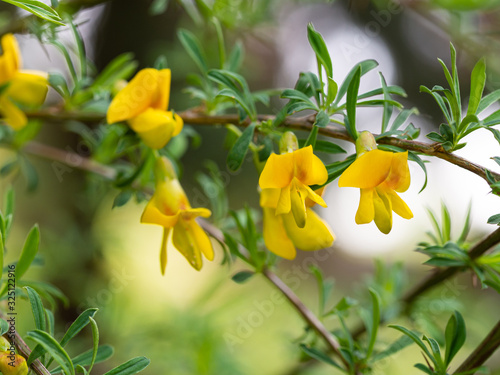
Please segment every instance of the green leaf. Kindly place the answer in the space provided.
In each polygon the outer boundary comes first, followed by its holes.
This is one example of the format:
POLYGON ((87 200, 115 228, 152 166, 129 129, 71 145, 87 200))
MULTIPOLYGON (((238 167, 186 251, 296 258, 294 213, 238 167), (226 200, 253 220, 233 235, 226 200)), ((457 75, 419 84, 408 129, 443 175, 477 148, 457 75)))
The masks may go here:
POLYGON ((162 14, 167 10, 169 2, 169 0, 154 0, 152 4, 150 5, 149 9, 149 13, 153 16, 162 14))
POLYGON ((408 152, 408 159, 415 162, 421 167, 424 172, 425 178, 424 183, 422 187, 419 192, 419 193, 423 191, 426 187, 427 183, 427 170, 424 162, 416 153, 412 152, 408 152))
POLYGON ((378 66, 378 62, 374 60, 365 60, 358 63, 353 67, 344 80, 338 91, 336 99, 334 103, 336 106, 344 96, 346 94, 347 90, 350 85, 353 78, 359 68, 361 71, 361 76, 362 76, 372 70, 378 66))
POLYGON ((389 94, 385 78, 381 72, 379 72, 382 87, 383 91, 384 100, 386 100, 383 104, 384 108, 383 113, 382 120, 381 133, 385 132, 387 128, 394 108, 388 101, 391 100, 390 94, 389 94))
POLYGON ((134 55, 131 53, 123 53, 114 58, 102 71, 96 78, 92 85, 92 88, 109 88, 116 83, 119 79, 128 79, 133 73, 139 64, 133 60, 134 55))
POLYGON ((427 341, 428 342, 432 352, 434 358, 437 364, 437 368, 436 371, 440 372, 446 369, 444 365, 443 361, 441 357, 441 353, 439 345, 435 339, 425 336, 423 336, 423 340, 427 341))
POLYGON ((435 375, 435 373, 428 368, 428 367, 423 364, 418 363, 420 364, 415 364, 414 367, 420 370, 429 375, 435 375))
POLYGON ((487 223, 490 224, 494 224, 499 225, 500 223, 500 214, 496 214, 489 217, 487 223))
POLYGON ((485 84, 486 80, 486 68, 485 59, 483 58, 478 61, 473 70, 471 74, 471 82, 470 95, 467 113, 467 115, 471 115, 476 114, 482 97, 485 84))
POLYGON ((292 100, 296 100, 307 103, 307 104, 313 108, 314 108, 319 111, 319 109, 316 104, 311 101, 307 95, 300 91, 293 89, 287 89, 282 92, 281 97, 282 98, 284 98, 292 100))
POLYGON ((332 62, 327 47, 321 34, 314 30, 314 26, 309 22, 307 29, 307 34, 309 42, 316 55, 318 61, 324 68, 327 74, 331 79, 333 70, 332 66, 332 62))
POLYGON ((58 13, 53 9, 49 6, 39 1, 33 0, 1 0, 8 3, 9 3, 27 11, 41 18, 58 25, 64 25, 58 13))
POLYGON ((500 100, 500 89, 498 89, 494 91, 485 96, 481 99, 477 109, 476 114, 478 115, 492 104, 500 100))
POLYGON ((49 353, 60 366, 66 375, 74 375, 75 373, 73 364, 68 354, 56 340, 47 333, 39 330, 27 332, 27 337, 43 347, 47 353, 49 353))
POLYGON ((208 70, 208 65, 203 50, 199 41, 194 34, 189 31, 184 29, 180 29, 177 33, 178 37, 189 56, 191 57, 198 67, 203 74, 207 74, 208 70))
MULTIPOLYGON (((93 356, 93 349, 92 349, 72 358, 72 361, 75 366, 88 366, 91 364, 93 356)), ((104 361, 108 359, 112 356, 114 352, 113 348, 109 345, 103 345, 98 348, 96 359, 95 358, 95 363, 99 363, 104 361)), ((62 371, 62 368, 59 366, 51 370, 52 375, 62 371)))
POLYGON ((457 311, 455 311, 448 321, 445 332, 445 340, 446 344, 445 357, 445 365, 448 366, 451 362, 454 357, 458 352, 465 342, 466 338, 466 329, 465 322, 461 314, 457 311))
POLYGON ((26 290, 31 306, 35 324, 35 327, 39 330, 45 331, 46 329, 45 311, 40 297, 36 291, 28 286, 24 288, 26 290))
POLYGON ((130 375, 138 373, 144 369, 150 364, 150 360, 145 357, 136 357, 117 367, 105 373, 104 375, 130 375))
POLYGON ((430 94, 435 100, 440 108, 448 123, 449 125, 453 122, 451 118, 450 112, 448 110, 442 97, 437 93, 432 91, 426 87, 424 86, 420 86, 420 92, 424 92, 430 94))
POLYGON ((89 320, 92 328, 93 346, 92 357, 90 365, 88 371, 90 373, 95 363, 97 356, 99 345, 99 332, 97 324, 95 320, 90 316, 89 315, 89 320))
POLYGON ((30 231, 27 237, 20 257, 16 267, 15 274, 16 280, 22 279, 21 278, 29 268, 35 257, 38 251, 40 236, 38 225, 35 225, 30 231))
POLYGON ((420 338, 418 334, 404 327, 397 325, 389 325, 390 328, 393 328, 399 331, 407 336, 415 342, 427 356, 434 364, 437 368, 437 364, 433 356, 429 351, 422 340, 420 338))
POLYGON ((357 139, 358 135, 356 128, 356 111, 357 99, 360 81, 361 73, 361 69, 362 68, 358 67, 354 74, 352 79, 349 85, 346 96, 346 102, 347 120, 346 129, 351 137, 355 140, 357 139))
POLYGON ((374 289, 370 288, 369 290, 372 301, 372 317, 371 326, 369 331, 370 333, 370 337, 369 344, 367 349, 366 356, 368 359, 371 355, 376 341, 377 336, 378 328, 380 324, 380 298, 378 294, 374 289))
POLYGON ((5 320, 0 318, 0 336, 2 336, 6 333, 8 332, 9 328, 9 323, 5 320))
POLYGON ((226 62, 225 69, 229 70, 230 71, 238 71, 240 67, 244 57, 244 51, 243 44, 239 41, 237 41, 234 46, 226 62))
POLYGON ((227 164, 230 170, 234 171, 238 170, 241 166, 246 155, 254 134, 256 123, 252 123, 245 129, 239 138, 238 138, 229 152, 227 159, 227 164))
POLYGON ((442 213, 442 227, 441 225, 443 242, 447 242, 450 241, 451 237, 451 220, 450 213, 446 205, 442 201, 441 205, 442 213))
POLYGON ((306 346, 307 345, 301 344, 300 345, 301 350, 305 353, 310 357, 327 364, 337 368, 341 370, 345 370, 343 368, 327 355, 324 353, 314 348, 306 346))
POLYGON ((255 272, 253 271, 246 270, 238 272, 231 277, 231 279, 235 282, 239 284, 245 283, 247 281, 253 276, 255 275, 255 272))
POLYGON ((113 201, 112 208, 124 206, 125 204, 129 202, 133 195, 133 191, 129 189, 121 191, 121 192, 117 195, 113 201))
POLYGON ((75 336, 90 322, 89 318, 93 318, 95 314, 98 310, 98 308, 89 308, 81 313, 77 318, 71 325, 66 332, 60 342, 60 345, 63 347, 75 336))
POLYGON ((372 362, 376 362, 391 355, 396 353, 405 348, 409 345, 413 343, 413 341, 410 337, 406 336, 401 336, 399 339, 394 342, 388 347, 382 351, 378 353, 372 357, 372 362))
POLYGON ((333 78, 327 77, 328 85, 327 97, 326 101, 326 105, 329 106, 335 99, 338 92, 338 87, 337 83, 332 79, 333 78))

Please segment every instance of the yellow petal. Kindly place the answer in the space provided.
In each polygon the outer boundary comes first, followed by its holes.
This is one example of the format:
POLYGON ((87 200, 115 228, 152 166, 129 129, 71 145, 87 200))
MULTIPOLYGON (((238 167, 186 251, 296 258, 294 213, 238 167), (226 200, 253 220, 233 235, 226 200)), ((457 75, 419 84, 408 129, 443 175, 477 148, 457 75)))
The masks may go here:
POLYGON ((214 258, 214 253, 211 241, 206 233, 195 220, 190 220, 190 231, 195 243, 203 254, 207 260, 212 261, 214 258))
POLYGON ((391 231, 392 227, 392 208, 391 203, 387 195, 382 191, 374 188, 373 193, 373 200, 375 213, 374 218, 375 223, 380 231, 385 234, 387 234, 391 231))
POLYGON ((170 230, 170 228, 164 228, 162 241, 160 253, 160 262, 161 274, 165 276, 165 272, 167 263, 167 250, 168 238, 170 230))
POLYGON ((391 190, 390 189, 387 193, 387 194, 391 201, 393 211, 400 216, 406 219, 410 219, 414 217, 412 212, 405 202, 401 199, 397 193, 391 190))
POLYGON ((390 188, 399 192, 404 192, 409 188, 410 182, 410 176, 408 164, 408 151, 404 152, 394 154, 390 173, 385 181, 390 188))
POLYGON ((175 114, 174 115, 174 120, 175 124, 174 129, 172 136, 176 136, 177 135, 182 131, 184 123, 182 118, 179 115, 175 114))
POLYGON ((11 80, 15 73, 20 69, 21 65, 21 57, 16 39, 12 34, 7 34, 2 37, 1 42, 3 53, 0 57, 0 84, 11 80))
POLYGON ((373 194, 373 189, 360 189, 360 201, 358 209, 356 213, 355 222, 358 224, 364 224, 369 223, 374 220, 375 213, 374 209, 373 194))
POLYGON ((170 69, 163 69, 158 72, 158 81, 157 96, 152 104, 153 108, 166 111, 168 107, 170 93, 171 77, 171 73, 170 69))
POLYGON ((202 261, 201 252, 197 239, 194 235, 191 225, 192 220, 184 221, 186 220, 179 220, 174 227, 172 239, 174 247, 181 253, 196 270, 200 270, 202 267, 202 261))
POLYGON ((108 109, 107 116, 107 121, 109 124, 131 119, 137 116, 151 106, 157 98, 158 78, 159 72, 155 69, 143 69, 137 73, 135 77, 129 82, 127 86, 118 93, 112 101, 108 109))
POLYGON ((263 236, 266 247, 272 252, 281 257, 287 259, 294 259, 296 255, 296 250, 292 242, 288 237, 283 224, 283 215, 275 215, 274 209, 265 207, 263 209, 263 236))
MULTIPOLYGON (((302 185, 303 189, 306 191, 307 197, 306 202, 305 202, 307 207, 313 206, 316 203, 323 207, 327 207, 326 203, 321 196, 322 195, 319 195, 308 186, 306 185, 302 185), (312 201, 312 204, 308 203, 312 201)), ((318 191, 322 190, 323 188, 319 189, 318 190, 318 191)))
POLYGON ((291 191, 291 185, 287 185, 280 190, 280 194, 277 207, 276 208, 276 215, 277 215, 290 212, 291 208, 291 194, 290 189, 291 191))
POLYGON ((168 112, 149 108, 137 116, 129 120, 129 125, 139 136, 147 146, 155 149, 159 149, 165 146, 172 137, 177 126, 177 123, 174 119, 172 112, 168 112))
POLYGON ((25 114, 14 104, 5 96, 0 96, 0 112, 2 116, 2 120, 8 125, 12 127, 16 131, 21 129, 27 124, 28 120, 25 114))
POLYGON ((260 206, 263 207, 268 207, 275 208, 277 207, 281 191, 281 189, 263 189, 260 194, 260 206))
POLYGON ((46 75, 41 72, 32 72, 34 73, 24 71, 16 73, 10 82, 5 94, 16 102, 31 106, 40 106, 45 100, 48 89, 48 81, 46 75))
POLYGON ((157 203, 153 197, 148 203, 145 208, 141 217, 141 223, 152 224, 163 226, 165 228, 170 228, 174 226, 177 222, 179 218, 179 211, 171 215, 168 215, 161 211, 156 204, 157 203))
POLYGON ((211 216, 211 212, 209 209, 205 208, 189 208, 191 209, 182 210, 181 215, 183 219, 190 220, 195 218, 199 216, 206 218, 210 217, 211 216))
POLYGON ((300 189, 300 185, 299 187, 298 184, 292 184, 290 191, 291 207, 292 214, 296 223, 299 228, 303 228, 306 224, 306 215, 305 196, 308 192, 304 189, 300 189))
MULTIPOLYGON (((320 188, 313 191, 315 194, 322 198, 326 185, 320 188)), ((306 203, 306 207, 310 207, 314 206, 314 205, 319 202, 314 201, 308 196, 305 203, 306 203)), ((328 207, 326 205, 326 202, 324 206, 320 203, 318 203, 324 207, 328 207)), ((324 204, 324 199, 323 202, 324 204)))
POLYGON ((262 172, 259 179, 259 184, 262 189, 271 188, 282 188, 290 184, 294 175, 294 160, 293 153, 288 153, 280 155, 273 154, 268 159, 262 172))
POLYGON ((312 146, 307 146, 307 147, 294 151, 295 176, 298 180, 307 185, 324 184, 328 178, 328 173, 322 161, 318 157, 313 154, 312 146))
POLYGON ((307 220, 304 228, 299 228, 296 224, 292 214, 282 215, 285 228, 288 236, 296 247, 305 251, 314 251, 329 247, 332 245, 335 238, 333 233, 329 227, 312 209, 308 208, 307 211, 307 220))
POLYGON ((393 153, 380 150, 373 150, 364 154, 354 161, 344 172, 340 177, 338 183, 340 188, 341 187, 374 188, 384 181, 387 177, 390 171, 393 157, 393 153))

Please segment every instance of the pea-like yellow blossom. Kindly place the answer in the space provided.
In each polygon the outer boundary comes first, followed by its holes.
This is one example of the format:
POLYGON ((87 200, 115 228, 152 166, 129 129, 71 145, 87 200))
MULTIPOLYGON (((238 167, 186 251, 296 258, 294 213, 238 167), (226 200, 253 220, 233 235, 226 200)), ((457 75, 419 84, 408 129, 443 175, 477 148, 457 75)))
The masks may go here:
POLYGON ((197 216, 206 217, 211 216, 211 211, 205 208, 192 208, 186 195, 175 174, 173 167, 167 158, 159 158, 155 165, 156 185, 154 195, 148 203, 141 217, 141 223, 157 224, 164 227, 160 256, 161 271, 164 275, 167 262, 167 248, 171 244, 181 253, 196 270, 200 270, 202 266, 202 254, 209 260, 213 260, 214 254, 211 242, 207 235, 195 220, 197 216))
POLYGON ((308 212, 305 203, 306 197, 326 208, 326 204, 320 195, 316 194, 308 185, 324 184, 328 178, 328 173, 323 163, 318 157, 313 154, 312 145, 298 150, 289 150, 279 155, 273 153, 270 155, 260 176, 259 184, 262 189, 279 189, 279 195, 275 211, 276 215, 292 213, 294 219, 298 227, 303 228, 306 226, 307 216, 308 212))
POLYGON ((20 355, 16 354, 12 354, 7 351, 2 351, 0 354, 0 370, 2 374, 7 375, 27 375, 29 371, 27 364, 26 359, 20 355))
POLYGON ((296 222, 292 212, 277 215, 276 211, 282 190, 275 188, 269 189, 263 189, 260 196, 260 204, 263 209, 263 235, 266 246, 272 252, 286 259, 294 259, 296 255, 296 248, 305 251, 315 251, 331 246, 335 238, 333 233, 329 227, 311 208, 316 202, 306 198, 305 207, 307 218, 303 227, 299 227, 296 222))
POLYGON ((40 106, 45 100, 48 89, 48 83, 47 74, 43 72, 27 70, 22 70, 22 61, 17 42, 15 38, 12 34, 6 34, 1 39, 2 55, 0 55, 0 111, 3 121, 15 130, 20 130, 26 125, 28 121, 25 114, 17 105, 19 104, 27 106, 40 106))
POLYGON ((353 187, 360 188, 360 203, 355 218, 356 224, 364 224, 374 221, 380 231, 388 235, 392 228, 392 211, 406 219, 411 219, 413 215, 410 209, 396 192, 405 192, 410 186, 410 175, 408 165, 408 151, 396 153, 375 149, 371 149, 358 155, 357 159, 346 169, 339 179, 339 187, 353 187))
POLYGON ((165 146, 173 136, 179 135, 183 127, 183 121, 181 117, 171 111, 167 111, 170 93, 171 73, 170 69, 157 70, 157 69, 148 68, 139 71, 133 79, 122 89, 118 93, 112 101, 108 109, 107 116, 107 122, 110 124, 126 120, 129 125, 138 135, 146 145, 154 149, 159 149, 165 146))

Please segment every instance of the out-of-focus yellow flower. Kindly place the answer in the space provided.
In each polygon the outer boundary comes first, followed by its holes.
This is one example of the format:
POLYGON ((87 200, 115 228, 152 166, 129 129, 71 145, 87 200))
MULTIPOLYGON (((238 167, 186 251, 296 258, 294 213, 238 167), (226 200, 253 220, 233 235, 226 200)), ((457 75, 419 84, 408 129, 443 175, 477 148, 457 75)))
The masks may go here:
POLYGON ((25 358, 17 354, 12 355, 8 352, 4 351, 0 353, 0 370, 2 374, 7 375, 27 375, 29 370, 26 362, 25 358))
POLYGON ((394 153, 376 149, 375 140, 371 141, 364 131, 363 137, 358 138, 364 141, 364 146, 357 143, 358 157, 344 172, 339 179, 339 187, 353 187, 360 188, 360 201, 355 220, 357 224, 364 224, 374 221, 381 232, 388 234, 392 228, 392 211, 406 219, 410 219, 414 216, 409 208, 396 192, 405 192, 410 186, 410 175, 408 165, 408 152, 394 153))
MULTIPOLYGON (((323 163, 318 157, 313 154, 313 150, 311 146, 294 150, 294 146, 288 147, 285 143, 285 147, 281 147, 282 154, 278 155, 273 153, 268 159, 260 176, 259 184, 262 189, 279 189, 280 193, 275 210, 275 215, 285 214, 292 212, 295 221, 298 227, 303 228, 306 226, 307 212, 305 203, 306 197, 326 208, 326 204, 320 195, 316 194, 308 185, 324 184, 328 178, 328 173, 323 163)), ((296 143, 296 139, 293 133, 286 132, 282 139, 287 139, 287 133, 292 134, 292 141, 288 145, 296 143)))
POLYGON ((167 158, 158 158, 155 166, 156 184, 155 192, 144 211, 141 218, 142 223, 156 224, 164 227, 160 256, 161 271, 164 275, 167 262, 167 248, 170 242, 183 255, 196 270, 202 269, 202 254, 209 260, 213 260, 214 254, 211 242, 207 235, 196 221, 196 217, 210 217, 211 211, 205 208, 192 208, 177 178, 172 165, 167 158))
POLYGON ((113 99, 108 109, 107 116, 107 122, 110 124, 122 121, 127 121, 130 127, 136 132, 146 145, 154 149, 159 149, 165 146, 173 136, 178 135, 183 127, 183 121, 181 117, 171 111, 167 111, 169 101, 170 91, 171 73, 170 69, 157 70, 150 68, 139 71, 135 76, 113 99))
POLYGON ((274 253, 286 259, 294 259, 296 255, 296 248, 305 251, 315 251, 331 246, 335 238, 333 233, 326 223, 310 208, 315 202, 307 198, 305 202, 305 207, 307 219, 304 226, 302 228, 297 225, 292 212, 284 214, 276 214, 278 203, 280 199, 281 190, 277 188, 263 189, 260 196, 260 204, 263 209, 263 236, 267 248, 274 253))
POLYGON ((12 34, 6 34, 1 39, 2 55, 0 55, 0 111, 3 121, 15 130, 21 130, 27 123, 27 118, 21 109, 18 108, 16 104, 31 106, 40 106, 45 100, 48 89, 48 83, 47 74, 43 72, 27 70, 21 70, 22 62, 17 42, 15 38, 12 34))

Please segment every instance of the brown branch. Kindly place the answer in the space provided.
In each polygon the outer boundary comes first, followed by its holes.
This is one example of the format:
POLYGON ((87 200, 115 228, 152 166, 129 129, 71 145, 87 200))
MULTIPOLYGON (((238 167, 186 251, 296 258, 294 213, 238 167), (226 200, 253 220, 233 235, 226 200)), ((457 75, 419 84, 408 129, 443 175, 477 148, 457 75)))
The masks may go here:
MULTIPOLYGON (((14 335, 13 341, 9 333, 4 335, 7 340, 15 345, 19 353, 26 359, 28 359, 30 354, 31 354, 31 350, 19 334, 15 330, 14 335)), ((32 362, 30 366, 33 372, 39 375, 52 375, 45 367, 40 360, 36 359, 36 360, 32 362)), ((0 312, 0 318, 5 319, 7 322, 9 318, 7 316, 0 312)))
POLYGON ((331 351, 338 356, 347 370, 351 367, 345 359, 340 352, 340 345, 331 333, 326 328, 318 318, 307 308, 296 294, 274 273, 267 268, 264 268, 262 272, 265 277, 280 290, 280 291, 295 308, 307 323, 312 328, 321 336, 328 346, 331 351))
MULTIPOLYGON (((416 141, 403 140, 398 138, 386 137, 378 140, 379 144, 391 145, 422 154, 439 158, 447 161, 452 164, 456 165, 477 175, 484 179, 489 183, 486 177, 487 169, 497 181, 500 181, 500 174, 494 172, 454 154, 446 152, 439 144, 428 144, 416 141)), ((196 125, 218 125, 233 124, 239 126, 247 126, 251 123, 248 119, 242 122, 237 115, 207 115, 195 110, 188 110, 178 113, 185 123, 196 125)), ((61 122, 69 120, 75 120, 90 123, 98 123, 106 119, 101 113, 80 113, 62 112, 51 110, 31 112, 26 114, 31 118, 55 122, 61 122)), ((282 126, 290 129, 309 131, 312 129, 315 117, 314 115, 303 117, 288 117, 283 121, 282 126)), ((345 129, 339 126, 330 126, 319 129, 319 133, 325 136, 350 142, 354 142, 345 129)), ((272 115, 259 115, 257 119, 261 122, 272 120, 276 117, 272 115)))
MULTIPOLYGON (((408 292, 406 294, 402 299, 403 307, 404 310, 408 310, 416 299, 429 290, 437 286, 445 280, 451 277, 463 269, 462 267, 447 267, 449 268, 440 269, 435 272, 424 279, 408 292)), ((494 246, 500 243, 500 228, 498 228, 474 246, 469 252, 469 258, 473 260, 479 257, 494 246)), ((361 325, 352 331, 353 337, 358 337, 366 331, 365 325, 361 325)))
MULTIPOLYGON (((270 282, 276 286, 295 308, 307 323, 311 327, 322 337, 327 344, 331 352, 335 353, 342 361, 346 369, 349 369, 349 364, 343 357, 340 352, 340 345, 333 336, 322 323, 302 302, 299 298, 277 275, 267 268, 266 268, 261 272, 270 282)), ((217 228, 204 220, 201 220, 200 223, 204 230, 217 240, 222 243, 225 241, 223 233, 217 228)), ((248 250, 238 243, 240 253, 248 257, 248 250)))
POLYGON ((453 374, 458 374, 464 372, 473 370, 481 366, 500 346, 500 320, 495 326, 478 346, 469 356, 458 368, 453 374))

